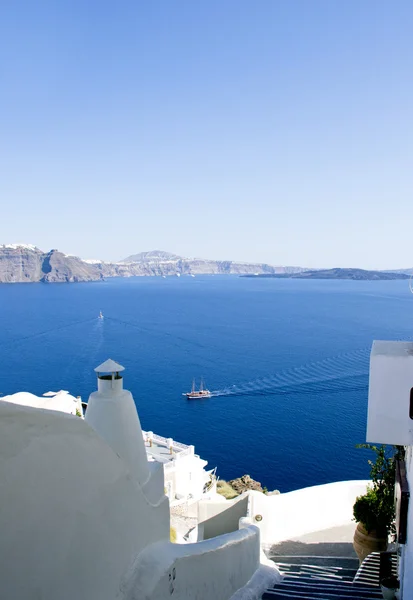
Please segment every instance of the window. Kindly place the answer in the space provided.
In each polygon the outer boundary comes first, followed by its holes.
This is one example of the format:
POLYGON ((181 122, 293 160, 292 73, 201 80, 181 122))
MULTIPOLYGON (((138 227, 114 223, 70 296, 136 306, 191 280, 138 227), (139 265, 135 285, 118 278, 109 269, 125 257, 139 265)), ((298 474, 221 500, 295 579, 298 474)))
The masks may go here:
POLYGON ((413 419, 413 388, 411 388, 410 393, 410 400, 409 411, 409 415, 410 419, 413 419))

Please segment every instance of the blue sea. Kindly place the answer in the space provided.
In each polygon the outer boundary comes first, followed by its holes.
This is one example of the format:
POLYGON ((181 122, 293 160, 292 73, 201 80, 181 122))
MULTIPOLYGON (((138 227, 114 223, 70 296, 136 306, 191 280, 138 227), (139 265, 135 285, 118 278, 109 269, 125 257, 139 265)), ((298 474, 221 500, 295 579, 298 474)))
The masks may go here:
POLYGON ((193 277, 111 279, 105 282, 73 284, 17 284, 0 286, 0 393, 7 394, 24 390, 40 395, 47 391, 65 389, 86 399, 96 386, 94 367, 109 357, 126 366, 124 386, 133 392, 143 428, 195 446, 197 452, 226 480, 248 473, 268 488, 287 491, 305 486, 368 476, 366 451, 354 447, 365 440, 369 351, 373 339, 410 339, 413 322, 413 298, 405 281, 367 282, 245 278, 230 276, 193 277), (193 377, 203 378, 214 395, 209 400, 189 401, 181 394, 190 389, 193 377), (97 319, 100 309, 106 318, 97 319))

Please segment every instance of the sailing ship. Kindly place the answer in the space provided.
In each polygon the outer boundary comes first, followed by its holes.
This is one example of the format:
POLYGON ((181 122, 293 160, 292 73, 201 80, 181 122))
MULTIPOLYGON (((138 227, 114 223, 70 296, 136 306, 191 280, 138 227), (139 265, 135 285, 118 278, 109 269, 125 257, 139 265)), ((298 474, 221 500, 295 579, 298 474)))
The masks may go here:
POLYGON ((102 311, 100 311, 98 318, 101 319, 105 318, 104 317, 102 311))
POLYGON ((195 382, 194 378, 192 385, 192 387, 191 392, 188 392, 184 394, 187 398, 188 399, 193 399, 210 398, 211 396, 211 392, 207 389, 204 387, 204 383, 202 379, 201 380, 200 386, 199 390, 196 390, 195 382))

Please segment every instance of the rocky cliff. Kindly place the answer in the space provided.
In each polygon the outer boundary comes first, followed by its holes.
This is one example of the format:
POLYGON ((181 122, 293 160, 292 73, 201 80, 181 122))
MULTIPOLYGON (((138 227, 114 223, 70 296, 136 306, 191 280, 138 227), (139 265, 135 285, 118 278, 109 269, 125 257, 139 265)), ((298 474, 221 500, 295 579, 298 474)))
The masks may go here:
POLYGON ((89 264, 77 257, 68 256, 56 250, 44 252, 34 246, 27 244, 0 245, 0 283, 35 282, 70 282, 98 280, 102 278, 101 270, 97 265, 89 264))
POLYGON ((75 256, 68 256, 56 250, 52 250, 44 255, 42 268, 43 274, 41 281, 46 282, 69 282, 92 281, 102 279, 103 275, 99 264, 90 264, 75 256))
POLYGON ((128 266, 131 271, 143 271, 143 274, 166 275, 175 275, 226 274, 286 273, 303 271, 301 267, 284 267, 274 266, 263 263, 248 263, 242 262, 209 260, 197 258, 185 258, 162 251, 156 250, 130 256, 119 263, 128 266))
POLYGON ((45 252, 34 246, 27 244, 12 244, 0 246, 0 283, 33 282, 67 282, 94 281, 111 277, 152 276, 190 275, 211 274, 270 274, 296 272, 301 269, 294 267, 276 267, 265 264, 255 264, 197 259, 189 259, 160 251, 146 252, 131 256, 123 261, 111 263, 95 260, 83 260, 77 257, 66 255, 56 250, 45 252))
POLYGON ((43 275, 42 269, 44 257, 44 253, 34 246, 26 245, 5 245, 0 247, 0 282, 6 283, 23 282, 31 282, 40 281, 43 275))

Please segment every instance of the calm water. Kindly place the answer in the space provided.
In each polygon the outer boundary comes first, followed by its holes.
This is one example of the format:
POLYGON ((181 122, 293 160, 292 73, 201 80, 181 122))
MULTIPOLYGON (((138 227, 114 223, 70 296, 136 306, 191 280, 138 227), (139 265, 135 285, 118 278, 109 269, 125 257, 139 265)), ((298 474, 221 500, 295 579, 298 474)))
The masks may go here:
POLYGON ((0 286, 0 392, 4 394, 25 390, 38 394, 63 388, 86 399, 95 386, 93 368, 109 356, 125 366, 125 386, 133 392, 143 427, 192 445, 224 479, 248 473, 271 489, 287 490, 334 480, 367 477, 366 454, 353 446, 364 440, 366 422, 368 351, 373 339, 411 338, 413 319, 413 300, 405 281, 377 282, 266 280, 224 277, 139 278, 112 280, 102 283, 62 285, 22 284, 0 286), (209 388, 219 391, 214 398, 189 402, 181 394, 189 389, 193 377, 204 377, 209 388), (96 319, 100 309, 106 317, 102 322, 96 319))

